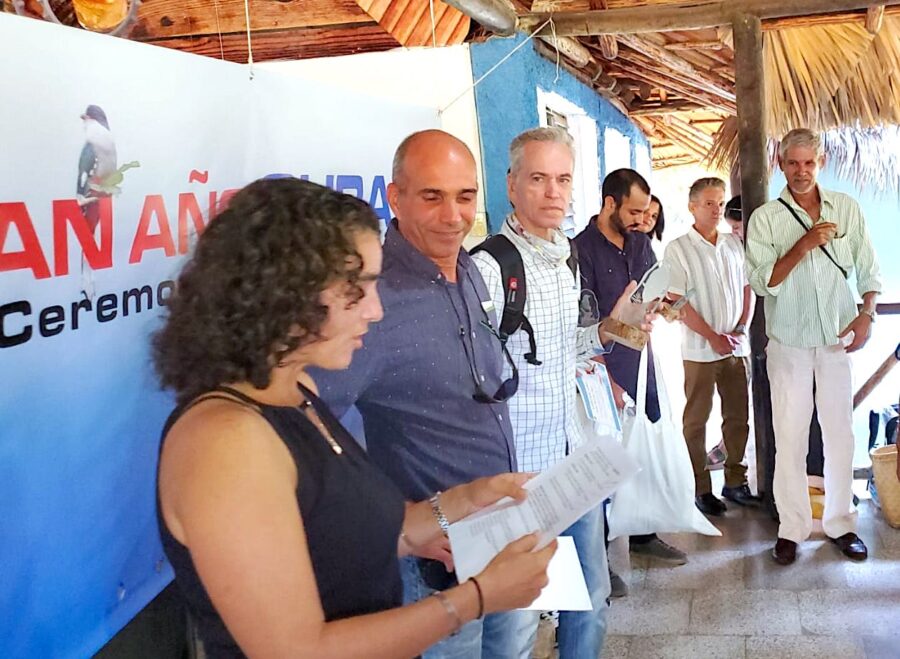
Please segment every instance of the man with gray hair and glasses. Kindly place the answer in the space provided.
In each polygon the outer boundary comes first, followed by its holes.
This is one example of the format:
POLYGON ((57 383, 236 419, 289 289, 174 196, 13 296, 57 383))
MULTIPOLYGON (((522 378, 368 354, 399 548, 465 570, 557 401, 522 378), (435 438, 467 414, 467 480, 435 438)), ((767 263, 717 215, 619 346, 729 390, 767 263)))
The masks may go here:
MULTIPOLYGON (((603 343, 611 344, 605 335, 601 344, 601 323, 579 329, 580 281, 570 242, 560 229, 571 199, 575 156, 572 138, 561 128, 546 127, 529 130, 516 137, 510 145, 510 169, 507 176, 507 191, 513 210, 491 241, 504 240, 524 267, 526 297, 523 328, 510 334, 506 345, 520 376, 519 392, 509 402, 519 469, 539 473, 553 466, 585 441, 577 419, 576 374, 577 363, 605 353, 603 343)), ((600 653, 605 635, 610 583, 604 543, 602 506, 597 506, 563 532, 575 542, 594 611, 561 611, 557 635, 560 659, 595 659, 600 653)), ((503 315, 505 302, 514 303, 508 293, 516 291, 506 283, 500 256, 484 244, 472 257, 482 274, 499 319, 503 315)), ((522 612, 517 654, 529 658, 538 624, 537 612, 522 612)), ((634 283, 626 289, 610 314, 616 318, 635 288, 634 283)))
POLYGON ((847 558, 865 561, 868 549, 856 533, 856 521, 852 506, 852 463, 854 444, 852 425, 852 371, 850 354, 863 347, 870 335, 881 284, 877 261, 859 204, 848 195, 822 188, 816 181, 825 160, 821 136, 807 129, 794 129, 781 140, 778 160, 787 182, 779 197, 754 211, 746 230, 746 258, 749 281, 757 294, 765 297, 766 330, 769 339, 767 351, 776 455, 773 492, 780 519, 778 539, 773 550, 773 559, 783 566, 795 562, 797 545, 811 534, 812 520, 806 473, 809 428, 814 396, 825 450, 825 487, 824 532, 847 558), (858 311, 848 279, 854 271, 862 306, 858 311))

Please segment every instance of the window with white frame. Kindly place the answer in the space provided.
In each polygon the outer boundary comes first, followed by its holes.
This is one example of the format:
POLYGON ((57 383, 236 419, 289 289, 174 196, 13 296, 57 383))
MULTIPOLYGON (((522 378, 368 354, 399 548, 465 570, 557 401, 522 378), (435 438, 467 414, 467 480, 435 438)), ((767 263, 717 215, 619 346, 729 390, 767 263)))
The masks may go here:
POLYGON ((569 211, 561 228, 568 236, 573 237, 587 225, 589 218, 598 212, 600 201, 599 188, 598 137, 596 122, 588 116, 585 110, 558 94, 537 88, 538 114, 542 126, 556 126, 566 129, 572 137, 575 145, 576 157, 573 175, 573 193, 569 211))
POLYGON ((648 145, 637 143, 635 146, 635 170, 639 173, 649 182, 651 182, 652 174, 652 163, 648 145))
POLYGON ((621 168, 631 168, 631 144, 629 138, 616 129, 611 127, 606 127, 604 133, 604 177, 611 172, 621 168))

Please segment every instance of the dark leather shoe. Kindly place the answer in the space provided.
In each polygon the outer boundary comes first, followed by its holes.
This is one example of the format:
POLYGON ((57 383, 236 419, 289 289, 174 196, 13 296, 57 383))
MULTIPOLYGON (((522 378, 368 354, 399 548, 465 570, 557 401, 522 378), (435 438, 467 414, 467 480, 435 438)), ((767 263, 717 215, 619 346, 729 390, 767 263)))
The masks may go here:
POLYGON ((849 532, 837 538, 829 538, 841 551, 848 558, 855 561, 863 561, 867 559, 868 554, 866 545, 863 542, 855 533, 849 532))
POLYGON ((761 503, 761 498, 753 494, 747 484, 735 487, 723 487, 722 492, 723 497, 733 502, 743 506, 757 506, 761 503))
POLYGON ((773 559, 780 565, 791 565, 796 559, 797 543, 783 538, 778 538, 772 552, 773 559))
POLYGON ((718 516, 722 516, 727 509, 725 504, 711 493, 706 493, 695 497, 695 504, 700 511, 707 515, 718 516))
POLYGON ((621 598, 627 596, 629 590, 628 586, 622 578, 617 574, 611 571, 609 572, 611 591, 609 597, 612 598, 621 598))

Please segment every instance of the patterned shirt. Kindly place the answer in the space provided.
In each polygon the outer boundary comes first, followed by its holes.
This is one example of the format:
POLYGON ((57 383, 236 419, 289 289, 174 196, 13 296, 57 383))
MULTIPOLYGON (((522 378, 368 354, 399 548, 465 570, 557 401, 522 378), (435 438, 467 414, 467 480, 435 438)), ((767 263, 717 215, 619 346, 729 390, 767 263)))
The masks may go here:
POLYGON ((480 322, 484 320, 496 324, 496 316, 485 308, 490 299, 477 268, 463 250, 459 255, 456 284, 448 281, 432 261, 418 251, 401 234, 394 220, 385 236, 383 270, 378 287, 384 309, 384 319, 371 327, 364 340, 364 347, 355 353, 350 367, 343 371, 316 370, 313 374, 322 398, 339 418, 354 403, 362 415, 367 450, 371 458, 390 476, 409 500, 421 501, 436 492, 479 477, 517 470, 507 403, 484 404, 473 400, 476 376, 486 392, 494 393, 500 387, 503 356, 499 340, 480 322))
MULTIPOLYGON (((508 337, 507 347, 519 371, 519 390, 509 401, 519 467, 523 471, 540 472, 562 460, 570 450, 578 447, 584 440, 576 415, 576 365, 579 358, 593 354, 586 332, 597 332, 597 327, 578 328, 580 290, 566 260, 569 256, 567 239, 560 233, 556 235, 556 246, 565 245, 565 254, 560 258, 552 258, 539 248, 542 241, 533 237, 525 238, 512 228, 511 219, 506 219, 500 233, 510 239, 522 256, 527 290, 524 314, 533 327, 539 365, 529 364, 523 356, 530 351, 527 333, 522 329, 508 337)), ((483 276, 498 316, 502 316, 504 300, 503 285, 500 266, 490 254, 482 250, 471 256, 483 276)), ((511 370, 507 364, 504 372, 508 376, 511 370)))
MULTIPOLYGON (((666 250, 665 261, 671 272, 670 290, 677 295, 685 295, 687 291, 694 290, 689 303, 714 331, 721 334, 732 332, 740 320, 743 311, 744 293, 747 282, 744 265, 744 248, 736 236, 720 232, 714 245, 707 240, 693 227, 688 233, 671 242, 666 250)), ((704 362, 718 361, 728 357, 715 352, 705 338, 682 323, 682 356, 685 361, 704 362)), ((748 338, 744 336, 732 355, 742 357, 749 356, 750 348, 748 338)))
MULTIPOLYGON (((838 334, 857 316, 857 307, 849 284, 835 264, 818 248, 811 250, 778 286, 768 286, 776 262, 786 254, 806 232, 778 200, 771 200, 753 212, 747 228, 746 263, 750 284, 759 295, 764 296, 767 336, 784 345, 801 348, 809 348, 839 344, 838 334)), ((837 224, 837 235, 824 246, 845 271, 855 271, 858 294, 882 291, 879 270, 864 218, 857 202, 848 195, 818 187, 821 200, 821 220, 837 224)), ((786 186, 780 195, 794 210, 807 227, 812 227, 814 220, 796 203, 786 186)))
MULTIPOLYGON (((575 238, 581 274, 581 287, 592 291, 597 298, 600 317, 607 317, 630 281, 639 281, 651 266, 657 262, 649 236, 636 232, 625 233, 623 249, 619 248, 608 240, 597 227, 595 216, 584 230, 575 238)), ((618 344, 605 358, 609 374, 634 400, 637 396, 637 384, 640 361, 640 352, 618 344)), ((646 405, 647 417, 655 423, 660 417, 655 370, 651 351, 648 355, 649 370, 646 405)), ((648 351, 653 349, 648 343, 648 351)))

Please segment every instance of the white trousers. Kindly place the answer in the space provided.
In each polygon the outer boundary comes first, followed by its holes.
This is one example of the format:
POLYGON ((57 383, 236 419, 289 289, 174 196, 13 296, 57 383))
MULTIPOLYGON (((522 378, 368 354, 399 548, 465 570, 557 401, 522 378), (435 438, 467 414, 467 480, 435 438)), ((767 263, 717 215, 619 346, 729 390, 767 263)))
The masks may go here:
POLYGON ((822 522, 825 533, 833 539, 856 529, 856 514, 852 504, 852 490, 854 439, 852 428, 852 375, 850 358, 841 345, 812 348, 793 348, 770 340, 767 350, 767 369, 771 387, 771 399, 776 452, 773 492, 780 519, 778 537, 797 542, 805 540, 813 529, 806 470, 810 424, 813 410, 813 385, 815 381, 815 403, 822 434, 824 453, 825 505, 822 522))

